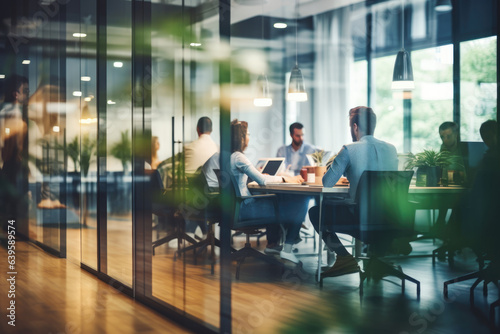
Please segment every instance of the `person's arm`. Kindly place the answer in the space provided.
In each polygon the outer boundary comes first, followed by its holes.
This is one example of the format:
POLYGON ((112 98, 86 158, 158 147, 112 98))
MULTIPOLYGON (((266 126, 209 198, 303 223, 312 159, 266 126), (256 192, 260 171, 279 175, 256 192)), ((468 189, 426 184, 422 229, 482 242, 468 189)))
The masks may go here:
POLYGON ((264 175, 257 170, 244 154, 240 153, 242 154, 238 154, 235 160, 235 164, 238 169, 260 185, 264 185, 270 182, 277 182, 275 183, 283 182, 283 177, 279 176, 264 175))
POLYGON ((347 148, 344 146, 333 161, 330 168, 327 171, 323 177, 322 180, 323 185, 327 187, 333 187, 344 173, 349 165, 350 161, 348 153, 347 148))

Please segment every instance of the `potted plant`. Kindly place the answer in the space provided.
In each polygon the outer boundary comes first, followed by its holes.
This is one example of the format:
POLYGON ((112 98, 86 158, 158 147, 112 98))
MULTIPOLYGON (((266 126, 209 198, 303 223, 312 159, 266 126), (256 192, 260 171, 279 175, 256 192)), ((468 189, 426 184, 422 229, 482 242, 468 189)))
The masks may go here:
POLYGON ((416 154, 409 153, 405 166, 405 169, 410 169, 417 168, 416 179, 416 186, 422 186, 433 187, 438 186, 438 184, 442 174, 442 169, 452 164, 457 164, 460 158, 447 151, 437 151, 428 149, 416 154))
POLYGON ((131 183, 129 178, 127 178, 129 164, 132 160, 132 144, 129 135, 129 130, 125 130, 120 133, 120 140, 113 145, 110 150, 111 155, 121 161, 123 171, 119 171, 113 172, 113 180, 109 186, 108 190, 110 197, 110 212, 113 214, 128 214, 130 210, 129 204, 131 201, 131 183))
POLYGON ((311 154, 310 155, 315 164, 315 183, 320 184, 322 184, 322 178, 324 174, 325 174, 327 169, 326 165, 328 153, 323 150, 318 150, 311 154))
POLYGON ((131 163, 132 155, 131 150, 132 148, 128 130, 126 130, 121 132, 121 140, 112 146, 110 151, 111 155, 121 161, 123 168, 124 173, 128 170, 128 165, 130 161, 131 163))

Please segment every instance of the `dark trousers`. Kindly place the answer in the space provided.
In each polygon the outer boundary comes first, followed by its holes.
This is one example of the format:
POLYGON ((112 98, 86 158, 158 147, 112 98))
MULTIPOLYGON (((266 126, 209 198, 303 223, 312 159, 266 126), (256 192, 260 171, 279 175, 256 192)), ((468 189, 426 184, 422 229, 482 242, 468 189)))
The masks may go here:
MULTIPOLYGON (((356 236, 354 232, 357 230, 358 222, 357 224, 354 213, 350 207, 339 205, 331 206, 326 204, 323 208, 323 223, 322 227, 323 233, 323 240, 330 249, 334 251, 340 256, 344 256, 349 255, 349 253, 333 230, 333 225, 342 225, 343 229, 342 233, 346 233, 353 232, 349 234, 356 236)), ((319 233, 319 206, 314 206, 309 211, 309 217, 316 231, 319 233)))

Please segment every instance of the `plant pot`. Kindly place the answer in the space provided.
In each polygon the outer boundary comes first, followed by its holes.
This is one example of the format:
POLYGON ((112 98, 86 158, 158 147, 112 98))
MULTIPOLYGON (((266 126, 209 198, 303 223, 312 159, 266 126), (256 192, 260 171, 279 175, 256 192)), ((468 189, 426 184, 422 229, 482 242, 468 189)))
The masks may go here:
POLYGON ((440 167, 434 166, 436 167, 418 167, 416 177, 416 186, 435 187, 439 186, 439 181, 441 177, 442 172, 440 167))
POLYGON ((315 173, 315 184, 323 185, 322 184, 322 179, 325 173, 326 173, 327 167, 325 166, 316 166, 314 167, 315 173))

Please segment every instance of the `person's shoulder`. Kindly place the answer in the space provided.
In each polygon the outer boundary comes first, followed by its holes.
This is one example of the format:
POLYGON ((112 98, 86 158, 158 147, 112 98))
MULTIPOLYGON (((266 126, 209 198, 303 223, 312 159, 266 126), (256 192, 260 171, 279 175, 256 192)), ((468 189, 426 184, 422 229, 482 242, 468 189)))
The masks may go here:
POLYGON ((318 150, 320 150, 321 149, 311 144, 304 142, 303 145, 303 149, 305 153, 312 153, 318 150))
POLYGON ((290 145, 283 145, 279 147, 277 151, 277 154, 285 154, 286 151, 289 146, 292 146, 290 145))

